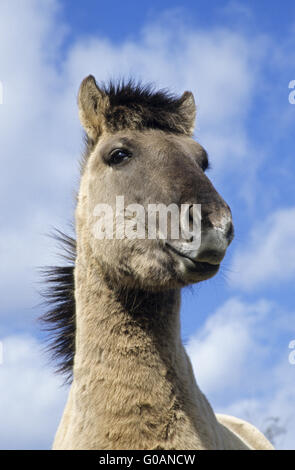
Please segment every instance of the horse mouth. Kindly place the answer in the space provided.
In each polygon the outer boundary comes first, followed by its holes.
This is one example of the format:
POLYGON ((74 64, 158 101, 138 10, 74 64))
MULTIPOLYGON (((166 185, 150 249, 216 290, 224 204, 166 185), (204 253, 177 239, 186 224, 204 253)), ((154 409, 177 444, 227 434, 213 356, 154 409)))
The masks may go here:
POLYGON ((200 275, 204 275, 204 280, 213 276, 219 271, 220 263, 212 263, 204 261, 199 261, 178 250, 170 243, 166 242, 166 247, 176 255, 186 261, 186 266, 190 272, 194 272, 200 275))

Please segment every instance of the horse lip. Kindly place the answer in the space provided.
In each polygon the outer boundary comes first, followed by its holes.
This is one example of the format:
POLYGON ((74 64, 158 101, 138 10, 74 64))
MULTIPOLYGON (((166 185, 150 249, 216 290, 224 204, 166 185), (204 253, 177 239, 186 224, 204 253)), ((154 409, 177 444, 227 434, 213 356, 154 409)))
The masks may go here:
POLYGON ((172 244, 166 241, 166 246, 179 256, 180 256, 189 260, 195 264, 197 266, 195 267, 200 267, 204 269, 213 269, 211 268, 217 269, 220 265, 221 264, 217 262, 213 263, 212 262, 199 260, 191 257, 175 248, 172 244))

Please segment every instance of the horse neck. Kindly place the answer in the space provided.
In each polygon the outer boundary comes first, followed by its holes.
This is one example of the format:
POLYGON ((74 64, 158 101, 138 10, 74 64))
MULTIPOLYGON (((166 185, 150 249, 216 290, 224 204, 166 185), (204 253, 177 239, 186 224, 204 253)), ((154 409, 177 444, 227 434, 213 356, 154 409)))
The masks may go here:
POLYGON ((181 341, 180 332, 180 290, 169 290, 162 292, 149 292, 119 288, 102 274, 94 260, 77 255, 75 271, 76 324, 76 348, 74 361, 73 380, 66 409, 55 442, 54 448, 119 449, 200 449, 208 447, 208 439, 216 443, 214 427, 215 418, 210 406, 196 384, 190 363, 181 341))

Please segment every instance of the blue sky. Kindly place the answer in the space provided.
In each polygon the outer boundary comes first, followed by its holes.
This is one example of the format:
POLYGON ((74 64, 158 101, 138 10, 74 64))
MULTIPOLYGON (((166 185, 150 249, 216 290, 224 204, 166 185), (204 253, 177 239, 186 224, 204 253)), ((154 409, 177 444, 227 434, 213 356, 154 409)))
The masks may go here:
POLYGON ((0 448, 49 448, 63 408, 67 392, 41 352, 42 340, 36 321, 39 311, 37 266, 54 264, 58 260, 54 243, 45 236, 54 225, 66 231, 73 215, 75 190, 78 184, 78 162, 82 147, 81 131, 76 106, 77 90, 82 79, 91 72, 99 80, 130 75, 181 94, 186 88, 194 92, 198 110, 195 137, 207 149, 212 165, 208 175, 232 209, 236 234, 219 274, 210 281, 184 290, 182 306, 182 334, 193 364, 197 380, 216 411, 231 413, 249 420, 264 430, 270 417, 278 418, 287 431, 276 439, 277 448, 295 448, 295 366, 289 363, 289 342, 295 338, 294 306, 295 240, 294 146, 295 108, 289 101, 288 83, 295 78, 295 2, 175 1, 110 2, 55 0, 2 0, 0 8, 0 79, 3 85, 3 102, 0 106, 1 192, 0 339, 3 343, 4 356, 0 371, 0 448))

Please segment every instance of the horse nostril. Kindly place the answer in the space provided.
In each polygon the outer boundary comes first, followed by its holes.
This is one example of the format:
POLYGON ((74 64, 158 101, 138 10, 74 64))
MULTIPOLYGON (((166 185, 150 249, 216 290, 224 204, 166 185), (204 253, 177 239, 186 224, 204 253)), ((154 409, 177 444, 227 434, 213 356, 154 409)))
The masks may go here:
POLYGON ((229 226, 225 235, 227 240, 228 240, 229 245, 230 244, 234 237, 234 227, 232 221, 231 223, 230 221, 229 226))

